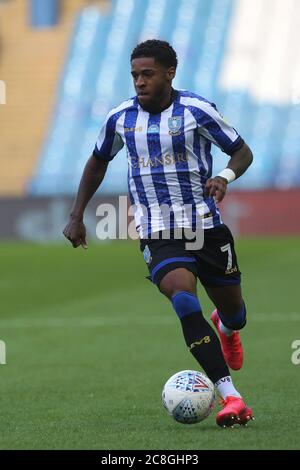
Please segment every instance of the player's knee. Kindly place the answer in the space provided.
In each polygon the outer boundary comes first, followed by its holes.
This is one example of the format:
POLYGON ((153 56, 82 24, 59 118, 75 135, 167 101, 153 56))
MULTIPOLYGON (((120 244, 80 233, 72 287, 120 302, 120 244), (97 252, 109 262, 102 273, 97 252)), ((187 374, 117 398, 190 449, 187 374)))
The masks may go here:
POLYGON ((201 312, 201 308, 200 303, 196 295, 186 291, 181 291, 176 293, 176 294, 172 296, 172 303, 177 315, 181 319, 187 316, 192 314, 201 312))
POLYGON ((165 295, 171 300, 174 295, 179 292, 185 292, 196 293, 196 280, 194 275, 190 271, 185 268, 176 268, 165 275, 158 286, 161 293, 165 295))
POLYGON ((235 330, 241 330, 246 324, 246 307, 244 301, 242 305, 240 308, 234 315, 226 316, 224 316, 218 309, 218 314, 224 326, 230 329, 235 330))

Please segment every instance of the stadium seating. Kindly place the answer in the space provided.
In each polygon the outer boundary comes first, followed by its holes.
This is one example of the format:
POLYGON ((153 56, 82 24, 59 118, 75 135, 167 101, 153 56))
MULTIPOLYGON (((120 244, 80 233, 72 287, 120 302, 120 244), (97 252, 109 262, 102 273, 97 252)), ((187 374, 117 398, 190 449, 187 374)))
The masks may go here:
MULTIPOLYGON (((138 41, 156 37, 170 41, 178 53, 179 65, 174 86, 194 91, 216 103, 220 111, 239 131, 252 148, 255 157, 254 162, 245 177, 233 183, 236 188, 251 189, 274 187, 286 188, 300 185, 300 125, 300 106, 293 102, 286 91, 289 84, 285 83, 285 98, 281 98, 283 87, 273 79, 272 73, 284 65, 289 42, 280 40, 278 33, 278 23, 288 37, 298 38, 297 27, 290 30, 295 10, 300 11, 296 0, 287 0, 287 6, 283 8, 281 2, 274 1, 246 0, 235 2, 231 0, 113 0, 107 13, 93 6, 86 7, 79 13, 73 33, 60 82, 55 110, 35 174, 28 189, 31 194, 72 194, 76 190, 83 167, 94 146, 99 130, 108 110, 134 94, 130 76, 129 60, 131 50, 138 41), (251 31, 241 27, 241 18, 247 18, 256 27, 251 31), (266 65, 265 56, 271 62, 266 65), (269 15, 271 7, 274 15, 269 15)), ((102 188, 106 192, 126 192, 126 155, 123 149, 111 164, 102 188)), ((215 148, 215 172, 226 165, 227 157, 215 148)), ((294 57, 299 57, 299 39, 293 41, 294 57)))
POLYGON ((26 190, 27 182, 37 167, 39 154, 47 128, 57 81, 64 59, 66 47, 72 26, 72 19, 75 11, 84 4, 86 0, 72 0, 72 2, 63 2, 59 25, 54 28, 34 30, 29 27, 28 2, 23 0, 7 0, 0 3, 0 80, 5 81, 7 96, 5 105, 0 104, 0 159, 1 163, 0 182, 0 194, 7 196, 23 195, 26 190))

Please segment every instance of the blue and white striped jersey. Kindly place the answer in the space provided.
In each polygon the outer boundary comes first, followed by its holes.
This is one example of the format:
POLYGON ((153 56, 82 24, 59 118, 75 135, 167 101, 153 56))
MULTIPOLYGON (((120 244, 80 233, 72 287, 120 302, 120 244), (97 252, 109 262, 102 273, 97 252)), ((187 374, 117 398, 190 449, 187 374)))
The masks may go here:
POLYGON ((219 211, 213 199, 204 196, 205 183, 212 174, 211 144, 214 143, 229 155, 242 147, 243 141, 234 128, 227 124, 218 112, 214 104, 193 93, 181 90, 175 92, 175 98, 171 105, 159 114, 150 114, 139 105, 137 97, 124 102, 109 112, 102 128, 94 150, 94 156, 107 161, 112 160, 125 144, 127 150, 128 168, 128 185, 130 198, 133 205, 136 227, 141 238, 147 238, 151 233, 178 227, 194 229, 199 226, 205 229, 212 228, 222 223, 219 211), (170 209, 170 215, 167 220, 161 207, 170 209))

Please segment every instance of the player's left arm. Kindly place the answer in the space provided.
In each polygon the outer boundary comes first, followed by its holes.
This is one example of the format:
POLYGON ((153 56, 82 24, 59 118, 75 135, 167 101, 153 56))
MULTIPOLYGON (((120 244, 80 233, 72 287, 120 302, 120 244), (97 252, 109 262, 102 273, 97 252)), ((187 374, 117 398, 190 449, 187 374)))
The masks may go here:
POLYGON ((205 197, 215 197, 216 202, 221 202, 225 196, 228 184, 241 176, 245 172, 252 162, 253 158, 251 150, 238 133, 223 117, 219 112, 214 104, 206 101, 199 101, 197 110, 193 108, 194 114, 197 121, 199 134, 218 147, 230 157, 227 167, 213 178, 208 179, 205 188, 205 197))
POLYGON ((244 142, 241 148, 234 152, 231 156, 227 166, 220 174, 214 177, 209 179, 206 184, 205 191, 207 197, 215 197, 216 202, 220 202, 224 199, 226 192, 228 183, 238 178, 245 173, 245 172, 251 164, 253 160, 253 155, 251 150, 248 145, 244 142))

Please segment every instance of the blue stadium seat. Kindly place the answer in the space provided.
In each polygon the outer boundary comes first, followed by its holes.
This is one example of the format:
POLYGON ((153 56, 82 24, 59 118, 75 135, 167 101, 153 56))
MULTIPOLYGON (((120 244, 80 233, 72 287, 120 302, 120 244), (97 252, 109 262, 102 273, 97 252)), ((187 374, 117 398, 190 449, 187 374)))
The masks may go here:
MULTIPOLYGON (((135 44, 143 40, 155 37, 171 42, 178 53, 179 65, 174 85, 197 93, 216 103, 222 115, 234 125, 253 150, 254 162, 243 178, 233 183, 233 187, 241 189, 273 187, 292 187, 300 184, 300 105, 279 105, 255 102, 248 92, 240 89, 225 90, 220 88, 219 78, 232 16, 236 3, 232 0, 112 0, 110 10, 105 14, 95 7, 86 7, 78 15, 58 90, 57 101, 49 129, 34 176, 29 187, 30 194, 72 194, 77 188, 84 164, 92 151, 104 118, 109 110, 134 94, 130 73, 130 53, 135 44)), ((127 168, 126 153, 124 148, 111 164, 100 191, 123 193, 127 191, 127 168)), ((219 150, 213 147, 214 163, 214 174, 225 167, 228 157, 219 150)))
POLYGON ((54 110, 52 121, 39 163, 36 176, 31 184, 31 192, 35 194, 47 193, 53 184, 53 191, 69 192, 69 185, 74 167, 74 162, 78 155, 78 147, 84 133, 86 117, 89 111, 93 96, 93 87, 100 66, 103 53, 100 49, 104 47, 106 35, 110 20, 110 16, 102 16, 98 8, 88 7, 81 12, 77 19, 67 58, 58 92, 57 104, 54 110))
POLYGON ((218 73, 220 68, 221 60, 223 56, 225 40, 228 28, 232 5, 232 0, 211 0, 211 4, 207 13, 207 20, 205 26, 204 33, 201 39, 201 47, 202 53, 199 58, 198 64, 195 73, 195 79, 194 88, 203 96, 210 100, 218 101, 217 82, 218 73))
POLYGON ((287 189, 296 186, 300 186, 300 108, 300 104, 295 103, 290 109, 285 121, 280 120, 281 127, 280 131, 281 142, 280 155, 278 169, 275 178, 275 185, 282 189, 287 189), (282 126, 284 122, 286 125, 282 126))

